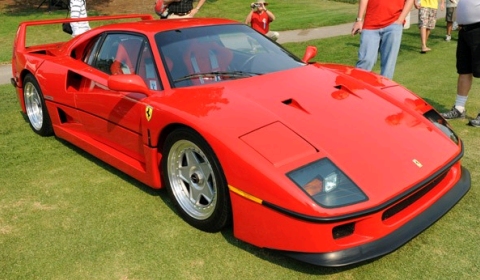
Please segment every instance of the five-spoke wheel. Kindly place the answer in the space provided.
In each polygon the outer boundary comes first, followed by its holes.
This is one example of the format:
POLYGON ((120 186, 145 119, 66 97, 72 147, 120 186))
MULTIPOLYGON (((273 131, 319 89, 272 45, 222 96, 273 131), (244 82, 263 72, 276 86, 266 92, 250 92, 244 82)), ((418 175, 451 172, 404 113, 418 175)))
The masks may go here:
POLYGON ((211 148, 203 138, 197 133, 190 129, 182 128, 174 131, 166 139, 163 152, 162 170, 168 192, 182 218, 193 226, 199 229, 210 232, 215 232, 221 230, 230 220, 231 210, 226 180, 219 162, 211 148))
POLYGON ((23 82, 23 87, 24 101, 27 115, 29 123, 33 131, 42 136, 49 136, 53 134, 53 130, 51 122, 40 87, 33 75, 27 74, 23 82))

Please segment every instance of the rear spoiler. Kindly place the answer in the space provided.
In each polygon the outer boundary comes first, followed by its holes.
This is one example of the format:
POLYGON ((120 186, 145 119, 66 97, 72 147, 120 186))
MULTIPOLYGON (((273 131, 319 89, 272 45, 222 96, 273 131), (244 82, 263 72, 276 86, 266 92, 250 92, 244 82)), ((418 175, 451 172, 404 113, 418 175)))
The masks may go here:
POLYGON ((22 22, 19 26, 45 25, 49 24, 53 24, 66 22, 93 21, 117 20, 120 19, 128 19, 137 18, 141 20, 153 20, 152 15, 148 14, 126 14, 124 15, 102 16, 91 16, 83 18, 72 18, 54 19, 48 20, 28 21, 22 22))
POLYGON ((96 21, 118 20, 127 19, 133 19, 137 18, 142 21, 147 20, 154 20, 153 16, 149 14, 127 14, 125 15, 103 16, 91 16, 84 18, 68 18, 47 20, 27 21, 20 23, 17 30, 17 34, 15 39, 14 46, 19 49, 24 49, 26 41, 26 28, 29 26, 44 25, 64 23, 68 22, 72 22, 89 21, 87 22, 96 21))

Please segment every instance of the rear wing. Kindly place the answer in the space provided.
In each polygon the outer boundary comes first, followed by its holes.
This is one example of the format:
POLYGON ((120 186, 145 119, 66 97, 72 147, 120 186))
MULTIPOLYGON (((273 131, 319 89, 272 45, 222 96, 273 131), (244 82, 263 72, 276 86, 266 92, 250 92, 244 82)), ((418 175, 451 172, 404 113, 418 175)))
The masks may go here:
POLYGON ((27 27, 32 26, 44 25, 57 24, 69 22, 77 22, 86 21, 90 22, 95 21, 121 20, 126 19, 134 19, 136 18, 140 20, 153 20, 154 18, 149 14, 130 14, 126 15, 102 16, 94 16, 83 18, 69 18, 46 20, 28 21, 22 22, 19 24, 14 42, 14 51, 16 48, 19 52, 25 49, 26 39, 26 33, 27 27))

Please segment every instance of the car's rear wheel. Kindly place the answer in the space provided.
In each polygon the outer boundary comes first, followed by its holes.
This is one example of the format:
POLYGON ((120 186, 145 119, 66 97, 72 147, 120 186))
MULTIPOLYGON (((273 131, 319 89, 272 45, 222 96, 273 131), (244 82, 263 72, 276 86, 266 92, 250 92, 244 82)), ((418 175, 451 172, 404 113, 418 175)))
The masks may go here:
POLYGON ((34 132, 42 136, 49 136, 53 134, 53 130, 51 122, 45 103, 44 98, 38 83, 32 74, 27 74, 23 82, 23 89, 24 101, 27 115, 30 126, 34 132))
POLYGON ((191 225, 201 230, 209 232, 216 232, 220 230, 230 222, 231 216, 231 209, 226 180, 218 160, 213 151, 206 141, 196 132, 187 128, 182 128, 174 131, 166 138, 163 151, 162 170, 164 179, 168 193, 181 217, 191 225))

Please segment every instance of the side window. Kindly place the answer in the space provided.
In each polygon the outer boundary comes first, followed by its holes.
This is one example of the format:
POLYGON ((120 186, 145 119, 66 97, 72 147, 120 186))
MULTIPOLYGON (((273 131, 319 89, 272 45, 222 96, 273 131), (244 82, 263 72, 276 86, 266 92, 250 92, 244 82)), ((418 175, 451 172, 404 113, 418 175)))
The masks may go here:
POLYGON ((120 34, 109 34, 105 36, 99 36, 96 40, 87 54, 84 60, 84 62, 101 71, 108 74, 112 74, 111 67, 116 57, 119 43, 121 41, 120 34))
POLYGON ((134 70, 134 65, 127 69, 126 67, 130 65, 133 58, 134 62, 138 56, 139 49, 142 42, 140 38, 131 35, 117 34, 108 34, 105 36, 99 36, 84 60, 88 64, 99 70, 108 74, 127 74, 118 72, 116 73, 112 73, 112 66, 116 60, 119 64, 119 70, 123 67, 125 72, 132 70, 132 74, 134 70), (126 47, 120 44, 125 41, 130 37, 137 38, 136 42, 137 48, 136 52, 128 53, 126 47))
POLYGON ((104 36, 100 36, 92 45, 90 52, 86 56, 84 60, 86 63, 99 70, 110 75, 132 74, 136 74, 142 77, 148 87, 153 90, 161 90, 161 85, 158 76, 158 72, 153 59, 152 51, 147 41, 141 36, 129 34, 123 34, 118 33, 114 34, 108 34, 104 36))
POLYGON ((92 65, 94 61, 96 56, 95 56, 99 47, 103 37, 101 36, 97 36, 96 38, 89 43, 88 44, 86 47, 86 51, 83 57, 83 61, 87 64, 92 65))
MULTIPOLYGON (((127 34, 117 35, 108 35, 102 47, 102 51, 105 46, 110 52, 114 50, 113 62, 110 67, 110 71, 112 75, 124 74, 137 74, 136 69, 141 49, 144 42, 142 37, 127 34), (110 46, 106 44, 108 43, 109 36, 112 36, 112 42, 110 46)), ((100 56, 102 53, 100 51, 100 56)))
POLYGON ((97 58, 92 65, 93 66, 101 71, 111 75, 111 70, 110 68, 115 58, 118 47, 119 39, 117 35, 110 35, 105 38, 102 44, 99 51, 97 58))
POLYGON ((146 84, 149 89, 154 90, 162 90, 161 85, 159 81, 157 68, 156 68, 152 54, 152 51, 148 43, 145 44, 140 55, 140 60, 138 66, 138 70, 137 74, 142 77, 146 84))

